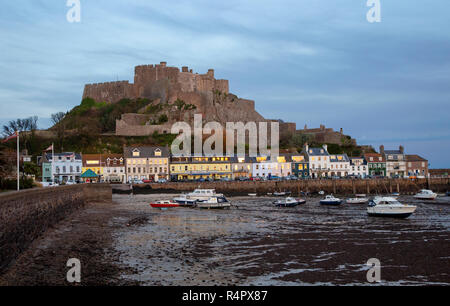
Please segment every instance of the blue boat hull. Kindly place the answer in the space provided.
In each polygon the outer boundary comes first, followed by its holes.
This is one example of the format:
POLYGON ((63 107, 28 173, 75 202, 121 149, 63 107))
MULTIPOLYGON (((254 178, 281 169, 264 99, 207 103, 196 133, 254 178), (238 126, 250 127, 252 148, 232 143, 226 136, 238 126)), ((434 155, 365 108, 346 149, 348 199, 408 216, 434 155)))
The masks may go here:
POLYGON ((321 206, 322 205, 337 206, 342 204, 342 201, 322 201, 324 200, 320 201, 321 206))
POLYGON ((408 218, 412 213, 393 214, 388 214, 372 213, 368 213, 369 216, 378 217, 396 218, 408 218))

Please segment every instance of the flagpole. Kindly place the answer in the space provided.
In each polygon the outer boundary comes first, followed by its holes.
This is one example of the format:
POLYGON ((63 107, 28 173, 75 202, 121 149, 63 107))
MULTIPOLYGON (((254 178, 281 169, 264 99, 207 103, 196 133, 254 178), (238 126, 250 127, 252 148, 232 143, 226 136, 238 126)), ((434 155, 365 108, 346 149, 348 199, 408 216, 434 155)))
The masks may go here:
POLYGON ((20 159, 19 150, 20 144, 19 135, 19 131, 16 131, 17 139, 17 191, 20 191, 19 169, 20 165, 20 159))
POLYGON ((52 141, 52 164, 51 162, 52 168, 51 167, 52 172, 51 170, 52 180, 52 186, 54 186, 54 166, 53 168, 54 162, 54 145, 52 141))

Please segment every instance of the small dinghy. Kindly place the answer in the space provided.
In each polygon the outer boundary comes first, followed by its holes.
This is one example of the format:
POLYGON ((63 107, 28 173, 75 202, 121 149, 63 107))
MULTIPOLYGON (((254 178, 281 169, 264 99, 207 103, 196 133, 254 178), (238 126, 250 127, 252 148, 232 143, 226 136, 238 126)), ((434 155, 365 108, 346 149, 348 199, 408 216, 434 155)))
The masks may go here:
POLYGON ((296 199, 292 197, 287 197, 286 199, 282 199, 272 202, 278 207, 294 207, 298 205, 305 204, 306 202, 306 200, 302 199, 296 199))
POLYGON ((327 195, 325 198, 320 201, 320 204, 325 205, 331 205, 336 206, 342 204, 342 200, 338 198, 336 198, 332 195, 327 195))
POLYGON ((346 200, 346 203, 351 204, 364 204, 368 202, 368 199, 366 198, 358 197, 356 198, 350 198, 346 200))
POLYGON ((414 198, 424 200, 434 200, 437 196, 437 194, 430 190, 424 190, 426 189, 422 190, 414 196, 414 198))
POLYGON ((153 203, 150 203, 150 206, 154 208, 169 208, 178 207, 181 205, 177 203, 168 200, 164 200, 162 201, 157 201, 153 203))
POLYGON ((290 191, 286 191, 284 192, 274 192, 273 195, 276 196, 288 196, 292 193, 290 191))
POLYGON ((248 196, 252 197, 256 197, 258 195, 255 193, 249 193, 248 196))

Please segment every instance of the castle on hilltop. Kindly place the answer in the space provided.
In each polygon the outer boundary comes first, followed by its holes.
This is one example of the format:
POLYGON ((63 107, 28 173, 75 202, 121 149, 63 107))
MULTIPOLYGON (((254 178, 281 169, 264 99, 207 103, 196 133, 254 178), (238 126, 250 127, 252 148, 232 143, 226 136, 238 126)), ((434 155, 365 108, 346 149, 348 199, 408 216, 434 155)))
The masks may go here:
POLYGON ((228 94, 229 90, 228 80, 215 79, 213 69, 209 69, 206 74, 193 73, 192 69, 185 66, 181 71, 176 67, 168 67, 166 61, 159 64, 153 65, 143 65, 135 67, 134 84, 124 81, 110 82, 94 84, 87 84, 84 89, 83 98, 90 97, 97 101, 102 101, 114 103, 124 98, 134 99, 137 98, 149 98, 147 99, 161 98, 161 100, 169 100, 174 96, 168 96, 164 89, 170 88, 172 93, 191 93, 195 92, 208 93, 217 91, 228 94))
MULTIPOLYGON (((229 92, 229 80, 215 79, 214 70, 210 69, 204 74, 194 73, 192 69, 185 66, 180 69, 176 67, 169 67, 165 61, 154 65, 143 65, 135 67, 134 84, 127 81, 110 82, 85 85, 83 99, 90 97, 98 102, 116 103, 123 99, 133 99, 144 98, 152 101, 152 105, 159 105, 158 113, 150 113, 144 109, 138 113, 123 114, 120 119, 116 121, 116 135, 123 136, 145 136, 152 135, 155 131, 159 133, 170 133, 171 125, 178 121, 184 121, 193 124, 193 114, 202 114, 204 122, 216 121, 222 124, 229 122, 270 122, 279 120, 266 119, 255 110, 255 101, 241 98, 229 92), (160 115, 165 115, 167 119, 163 124, 157 120, 160 115), (181 109, 180 104, 190 107, 181 109)), ((347 137, 342 132, 336 132, 321 125, 320 129, 312 129, 296 130, 296 123, 279 121, 280 134, 291 135, 298 133, 303 133, 311 135, 319 142, 342 144, 342 137, 347 137)))

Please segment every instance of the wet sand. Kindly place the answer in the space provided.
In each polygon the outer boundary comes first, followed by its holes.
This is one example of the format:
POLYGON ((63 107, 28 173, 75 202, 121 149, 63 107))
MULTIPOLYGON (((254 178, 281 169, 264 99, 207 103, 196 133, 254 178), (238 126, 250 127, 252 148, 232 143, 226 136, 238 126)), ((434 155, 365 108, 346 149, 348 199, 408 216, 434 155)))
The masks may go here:
POLYGON ((366 273, 368 268, 365 264, 369 258, 378 258, 381 262, 381 284, 399 285, 450 284, 450 198, 442 197, 432 202, 419 201, 410 196, 401 196, 399 200, 419 206, 416 213, 406 220, 367 217, 365 204, 344 204, 339 207, 323 207, 318 204, 320 198, 308 198, 307 204, 293 208, 276 208, 271 203, 276 198, 264 197, 259 198, 239 197, 230 198, 236 206, 228 210, 204 210, 185 208, 162 210, 152 208, 147 204, 154 199, 170 199, 174 195, 113 195, 114 205, 92 205, 69 218, 39 240, 0 279, 1 284, 65 284, 66 260, 73 257, 80 258, 82 263, 82 285, 230 285, 338 285, 367 284, 366 273))

